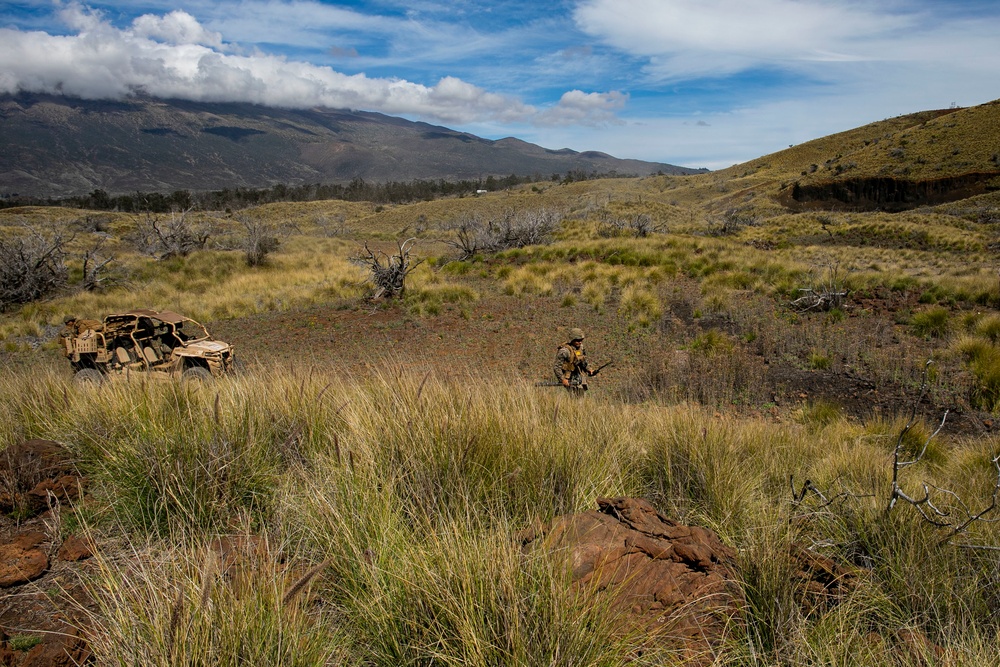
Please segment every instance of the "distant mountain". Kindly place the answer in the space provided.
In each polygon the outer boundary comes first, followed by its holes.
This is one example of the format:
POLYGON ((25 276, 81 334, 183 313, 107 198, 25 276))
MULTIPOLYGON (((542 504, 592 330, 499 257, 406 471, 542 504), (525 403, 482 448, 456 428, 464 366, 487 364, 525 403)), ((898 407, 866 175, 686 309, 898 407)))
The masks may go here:
POLYGON ((329 109, 291 110, 236 103, 200 103, 176 100, 134 99, 123 101, 91 101, 58 96, 21 94, 0 96, 0 195, 56 197, 86 194, 98 188, 113 194, 138 191, 211 190, 240 187, 266 187, 274 184, 345 183, 359 177, 369 181, 407 181, 417 179, 472 179, 489 176, 566 174, 571 171, 644 175, 656 173, 689 174, 702 171, 665 164, 615 158, 604 153, 551 150, 512 138, 494 141, 445 128, 376 113, 329 109))

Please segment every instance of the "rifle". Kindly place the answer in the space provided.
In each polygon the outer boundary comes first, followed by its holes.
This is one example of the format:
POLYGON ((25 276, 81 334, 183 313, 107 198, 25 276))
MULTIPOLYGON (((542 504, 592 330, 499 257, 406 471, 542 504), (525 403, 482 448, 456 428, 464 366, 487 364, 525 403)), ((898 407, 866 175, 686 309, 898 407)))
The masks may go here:
MULTIPOLYGON (((616 363, 616 359, 612 359, 612 360, 605 363, 596 368, 590 375, 592 376, 596 375, 599 371, 616 363)), ((534 385, 540 387, 561 387, 565 386, 558 382, 539 382, 534 385)))
POLYGON ((616 359, 611 359, 613 360, 609 361, 595 369, 591 374, 591 376, 597 375, 599 371, 616 363, 616 359))

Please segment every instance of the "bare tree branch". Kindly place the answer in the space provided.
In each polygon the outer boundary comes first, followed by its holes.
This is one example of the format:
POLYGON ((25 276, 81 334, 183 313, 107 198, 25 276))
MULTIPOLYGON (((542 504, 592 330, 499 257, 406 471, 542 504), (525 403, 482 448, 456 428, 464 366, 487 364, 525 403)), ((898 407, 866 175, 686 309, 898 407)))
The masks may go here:
POLYGON ((410 251, 416 239, 410 238, 403 242, 397 242, 398 253, 390 255, 382 251, 373 251, 365 244, 362 251, 350 260, 367 268, 369 274, 366 280, 373 286, 368 298, 372 300, 384 297, 389 298, 403 295, 405 291, 405 279, 423 260, 413 263, 410 257, 410 251))

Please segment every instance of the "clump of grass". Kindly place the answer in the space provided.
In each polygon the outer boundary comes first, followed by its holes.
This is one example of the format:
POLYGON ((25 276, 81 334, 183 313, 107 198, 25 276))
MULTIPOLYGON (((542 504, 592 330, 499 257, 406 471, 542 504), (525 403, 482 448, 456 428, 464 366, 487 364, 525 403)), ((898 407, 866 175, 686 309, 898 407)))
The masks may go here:
POLYGON ((809 353, 808 359, 809 367, 814 370, 826 370, 830 368, 832 364, 832 361, 829 355, 820 351, 814 350, 809 353))
POLYGON ((657 321, 662 314, 662 306, 658 297, 647 289, 634 285, 630 285, 623 290, 619 307, 619 311, 626 317, 633 319, 641 326, 647 327, 657 321))
POLYGON ((817 399, 804 406, 801 413, 801 419, 803 423, 813 427, 822 428, 834 423, 843 418, 843 412, 841 406, 833 402, 821 399, 817 399))
POLYGON ((974 405, 983 409, 994 411, 1000 409, 1000 346, 992 342, 990 338, 986 337, 965 335, 956 341, 954 347, 965 361, 976 380, 976 384, 972 391, 972 398, 974 405))
POLYGON ((982 317, 976 320, 973 329, 975 334, 989 340, 993 345, 1000 345, 1000 314, 994 313, 982 317))
POLYGON ((691 350, 708 355, 724 354, 732 350, 733 344, 730 338, 724 333, 716 329, 709 329, 709 330, 699 334, 691 341, 690 346, 691 350))
POLYGON ((8 644, 12 650, 17 651, 25 652, 30 650, 42 642, 42 637, 37 635, 25 634, 17 634, 10 637, 7 641, 8 644))
POLYGON ((288 578, 274 554, 265 552, 238 563, 228 571, 220 573, 221 556, 205 546, 167 549, 153 545, 131 544, 133 558, 125 565, 97 556, 98 571, 87 586, 95 604, 89 619, 88 643, 100 664, 137 664, 163 666, 198 664, 230 665, 253 664, 265 665, 322 666, 341 659, 343 640, 336 626, 326 623, 321 615, 308 609, 305 596, 292 594, 295 586, 301 584, 288 578))
POLYGON ((911 328, 914 334, 920 337, 941 338, 945 337, 949 331, 950 327, 950 313, 948 309, 943 307, 936 307, 914 314, 911 320, 911 328))

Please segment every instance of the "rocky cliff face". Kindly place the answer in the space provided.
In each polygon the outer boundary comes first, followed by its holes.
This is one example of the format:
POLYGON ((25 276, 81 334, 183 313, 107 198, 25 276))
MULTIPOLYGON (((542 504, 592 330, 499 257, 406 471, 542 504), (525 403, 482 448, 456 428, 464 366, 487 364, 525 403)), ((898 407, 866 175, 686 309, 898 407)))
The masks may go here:
POLYGON ((844 179, 803 185, 795 184, 785 189, 780 196, 783 204, 794 210, 814 208, 865 211, 875 210, 900 211, 928 205, 933 205, 959 200, 1000 188, 1000 171, 992 172, 978 172, 936 179, 912 180, 889 177, 879 177, 844 179))

